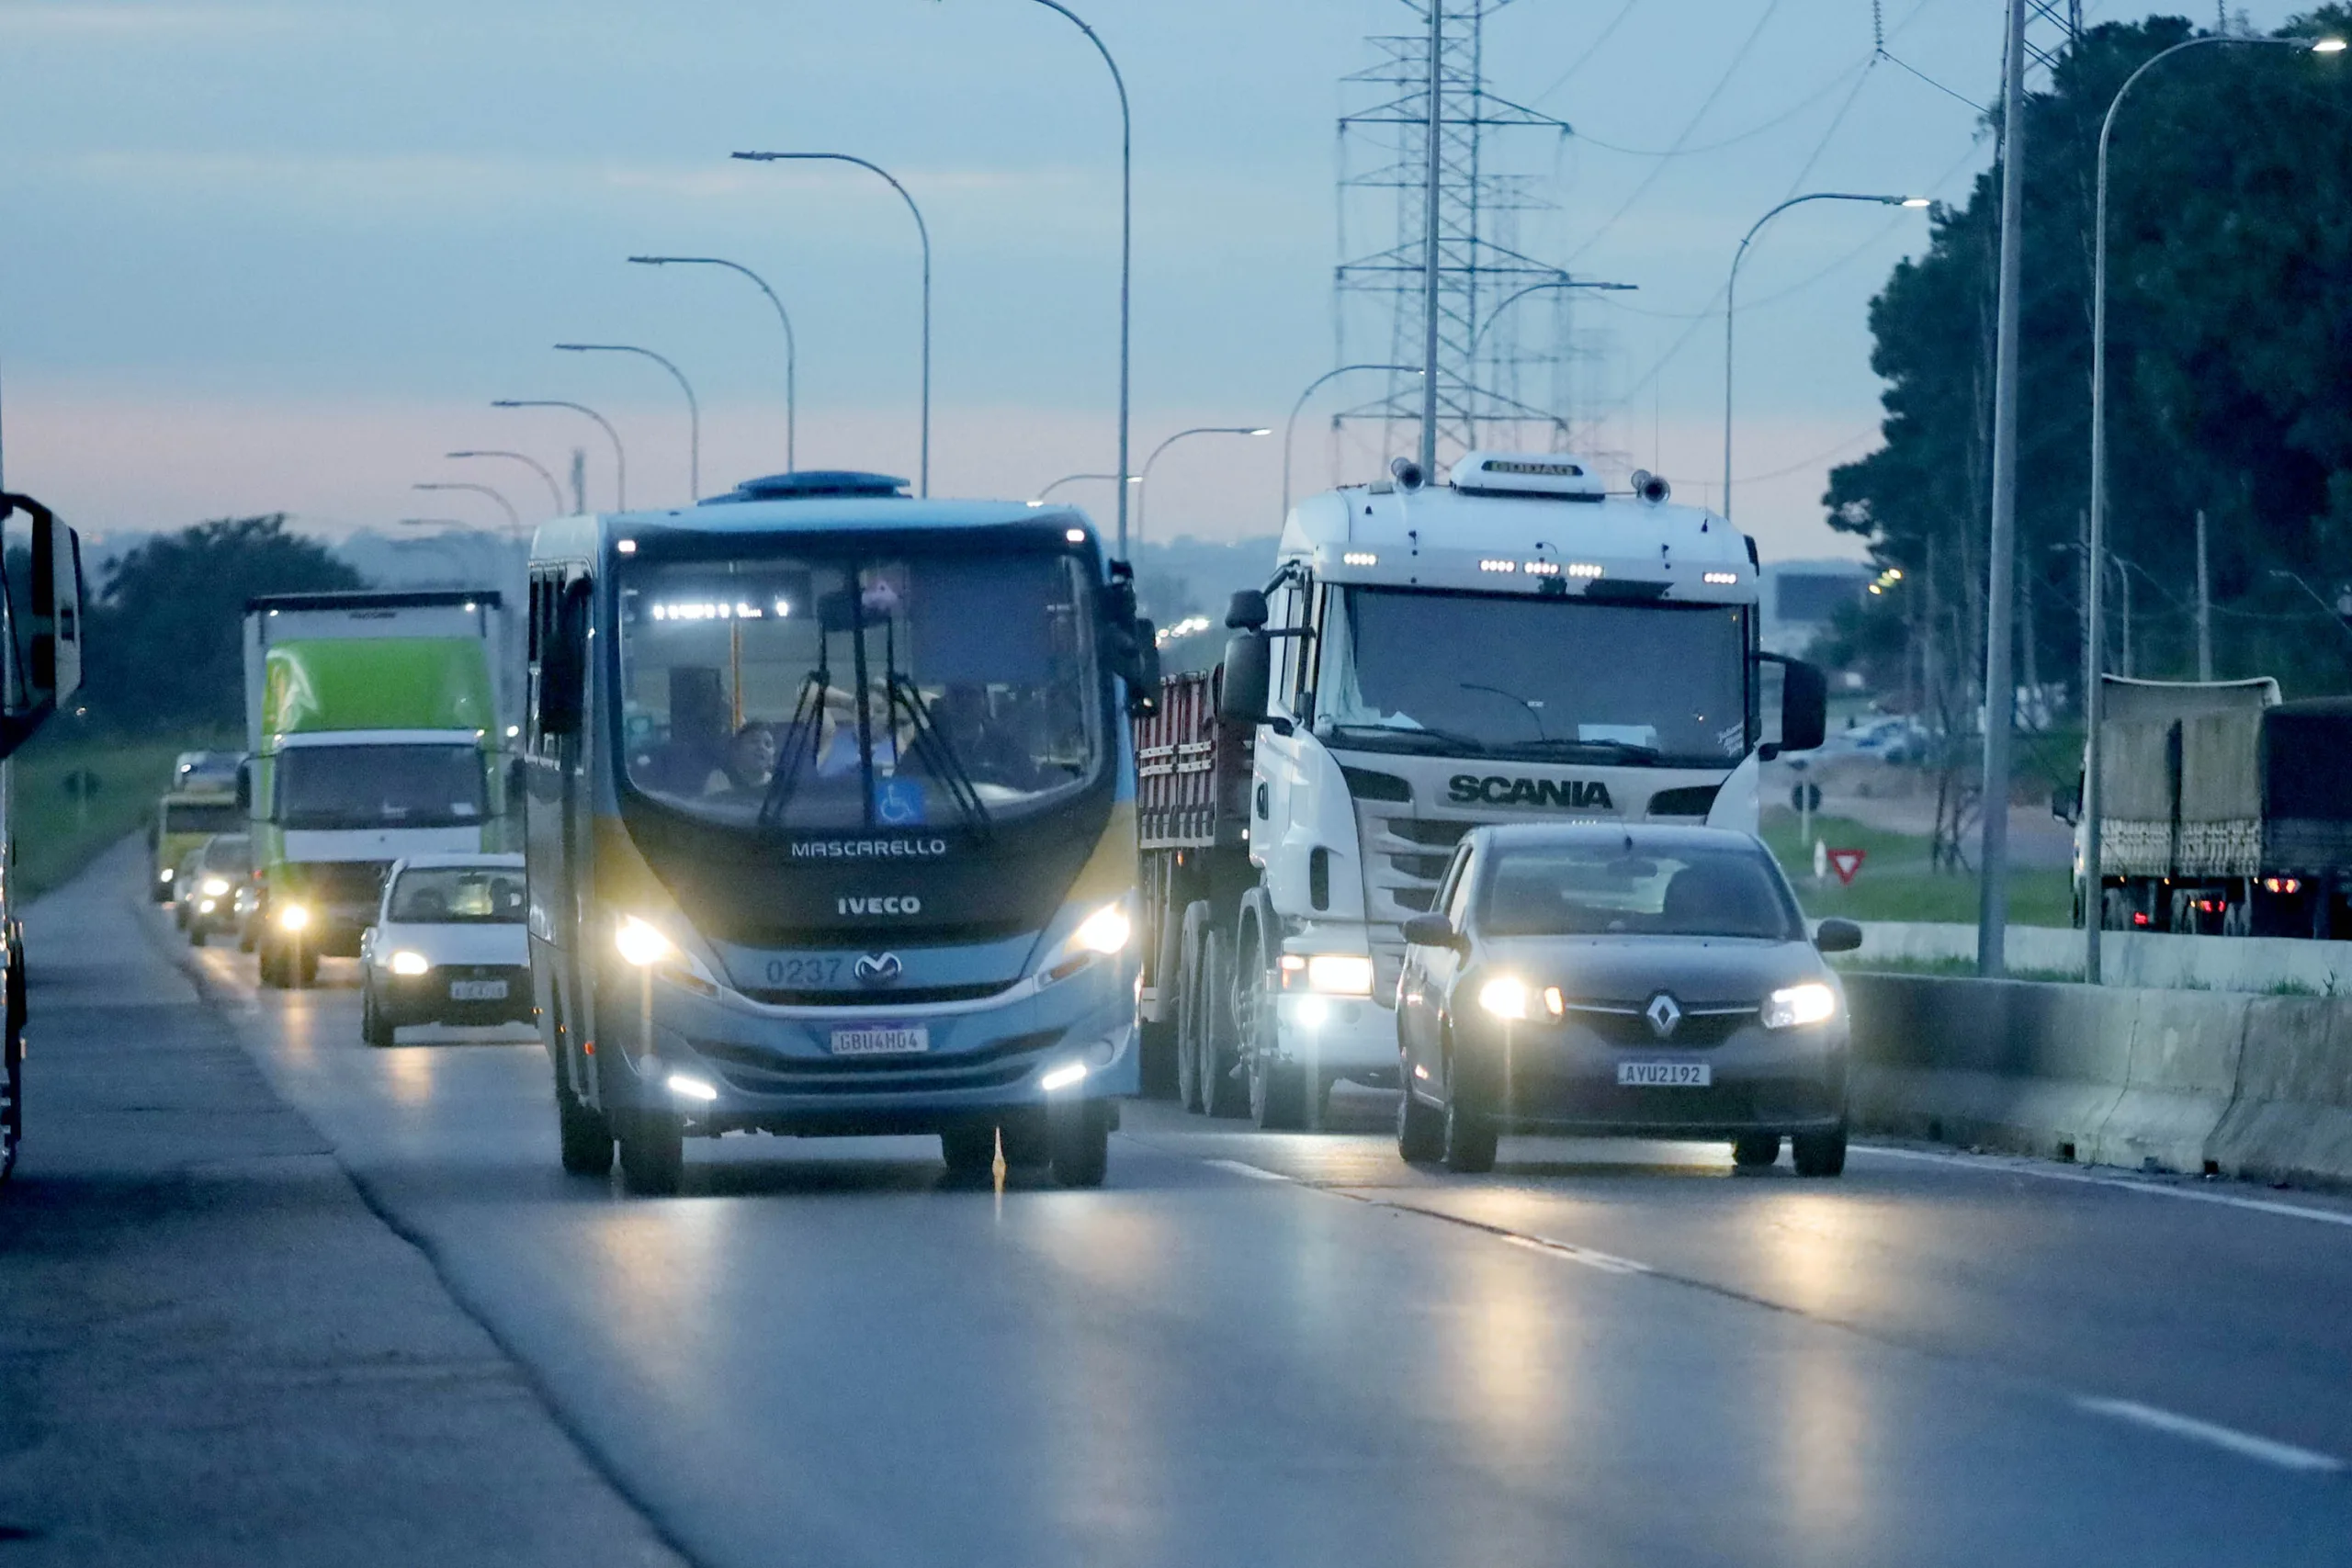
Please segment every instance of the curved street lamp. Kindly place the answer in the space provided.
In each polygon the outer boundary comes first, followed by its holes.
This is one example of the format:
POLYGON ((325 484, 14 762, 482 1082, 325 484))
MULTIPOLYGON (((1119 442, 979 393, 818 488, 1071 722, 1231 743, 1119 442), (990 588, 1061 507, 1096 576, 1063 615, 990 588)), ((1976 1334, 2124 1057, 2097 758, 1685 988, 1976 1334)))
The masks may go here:
POLYGON ((510 501, 495 489, 487 485, 462 481, 443 481, 439 482, 416 482, 411 489, 421 491, 451 492, 459 491, 476 493, 491 498, 505 513, 510 529, 519 530, 522 526, 518 513, 510 501))
MULTIPOLYGON (((1121 476, 1110 473, 1074 473, 1057 479, 1041 490, 1033 500, 1043 502, 1056 490, 1066 484, 1081 481, 1118 482, 1121 476)), ((1125 482, 1130 486, 1140 484, 1140 476, 1128 476, 1125 482)))
POLYGON ((689 505, 699 497, 699 412, 698 400, 689 381, 675 364, 659 353, 638 345, 612 344, 560 343, 553 345, 558 351, 578 353, 616 353, 633 355, 651 360, 665 368, 678 383, 686 399, 690 420, 690 458, 689 505))
POLYGON ((584 404, 564 400, 496 400, 491 406, 499 409, 550 408, 565 409, 581 413, 591 419, 604 430, 614 449, 616 466, 616 510, 627 511, 625 451, 616 430, 605 416, 584 404))
POLYGON ((865 169, 886 181, 900 197, 915 220, 921 243, 922 260, 922 371, 919 492, 928 497, 931 435, 932 333, 932 248, 927 226, 918 204, 901 183, 881 165, 856 155, 837 152, 738 152, 731 154, 734 159, 757 162, 840 162, 865 169))
POLYGON ((1340 367, 1317 378, 1304 389, 1295 401, 1286 423, 1283 466, 1282 516, 1285 523, 1291 507, 1292 457, 1296 421, 1305 406, 1315 392, 1330 381, 1349 373, 1374 371, 1398 372, 1419 375, 1425 374, 1422 367, 1363 363, 1340 367))
MULTIPOLYGON (((1180 431, 1162 441, 1146 459, 1140 475, 1136 478, 1136 494, 1135 542, 1139 547, 1144 532, 1144 514, 1148 501, 1148 479, 1153 467, 1163 453, 1181 441, 1200 435, 1223 435, 1250 437, 1263 437, 1272 434, 1268 427, 1194 427, 1180 431)), ((1122 538, 1122 557, 1126 556, 1125 540, 1122 538)), ((1121 486, 1123 502, 1126 486, 1121 486)))
POLYGON ((521 452, 507 450, 468 450, 448 451, 444 457, 452 460, 475 459, 505 459, 522 463, 532 468, 548 486, 554 509, 552 516, 563 516, 568 511, 555 476, 535 458, 521 452))
POLYGON ((1753 240, 1775 217, 1795 207, 1816 201, 1859 202, 1911 209, 1924 209, 1933 205, 1929 197, 1834 192, 1815 192, 1789 197, 1763 214, 1749 229, 1736 252, 1728 277, 1724 298, 1725 333, 1724 464, 1720 513, 1728 521, 1731 516, 1731 499, 1733 451, 1734 339, 1736 281, 1741 265, 1753 240))
POLYGON ((717 266, 729 269, 748 278, 764 295, 776 312, 786 336, 786 378, 787 437, 786 470, 797 470, 797 341, 790 317, 779 297, 759 274, 741 265, 723 258, 698 256, 634 255, 627 258, 631 264, 657 266, 672 265, 717 266))

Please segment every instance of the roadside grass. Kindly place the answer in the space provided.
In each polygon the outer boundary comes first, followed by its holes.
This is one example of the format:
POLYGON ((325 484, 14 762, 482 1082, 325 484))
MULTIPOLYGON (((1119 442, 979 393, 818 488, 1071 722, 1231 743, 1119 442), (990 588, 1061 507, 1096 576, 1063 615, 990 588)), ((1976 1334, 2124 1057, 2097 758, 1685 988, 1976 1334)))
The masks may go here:
MULTIPOLYGON (((1877 829, 1846 818, 1825 816, 1814 818, 1815 837, 1832 848, 1863 850, 1866 858, 1851 886, 1841 886, 1832 871, 1818 884, 1812 878, 1813 853, 1801 839, 1798 820, 1792 812, 1767 811, 1762 836, 1786 871, 1809 918, 1838 917, 1860 920, 1973 923, 1977 919, 1980 879, 1975 874, 1938 871, 1930 865, 1928 838, 1877 829)), ((2008 883, 2010 924, 2065 928, 2072 926, 2072 890, 2069 874, 2058 868, 2012 868, 2008 883)))
MULTIPOLYGON (((1872 957, 1865 953, 1835 955, 1829 962, 1842 973, 1865 973, 1970 978, 1977 976, 1976 962, 1972 958, 1958 956, 1940 958, 1872 957)), ((2007 979, 2044 983, 2078 984, 2082 978, 2079 968, 2055 969, 2011 967, 2005 976, 2007 979)))
POLYGON ((58 718, 19 750, 10 763, 13 769, 16 897, 28 899, 63 884, 113 842, 142 827, 167 785, 177 753, 207 745, 203 739, 99 737, 76 734, 69 718, 58 718), (85 772, 96 776, 97 788, 87 799, 78 799, 67 792, 68 777, 85 772))

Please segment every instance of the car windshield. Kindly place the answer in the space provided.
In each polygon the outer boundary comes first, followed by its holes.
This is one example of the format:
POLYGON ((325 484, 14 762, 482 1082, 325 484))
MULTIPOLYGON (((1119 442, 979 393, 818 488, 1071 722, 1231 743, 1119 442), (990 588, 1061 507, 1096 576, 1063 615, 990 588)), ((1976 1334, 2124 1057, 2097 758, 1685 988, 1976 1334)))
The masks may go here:
POLYGON ((1084 557, 1053 550, 1009 550, 990 554, 888 552, 643 563, 626 570, 619 590, 622 708, 628 779, 640 792, 711 821, 796 830, 988 825, 1077 793, 1102 773, 1106 752, 1092 600, 1084 557))
POLYGON ((1623 841, 1511 847, 1494 854, 1478 908, 1479 930, 1490 936, 1642 935, 1799 940, 1803 919, 1776 869, 1760 850, 1700 847, 1658 851, 1623 841))
POLYGON ((232 799, 215 802, 165 801, 163 809, 163 830, 168 834, 220 833, 241 829, 245 825, 244 814, 232 799))
POLYGON ((214 873, 243 874, 251 872, 250 840, 245 835, 220 835, 209 840, 202 852, 204 869, 214 873))
POLYGON ((1747 752, 1745 610, 1740 606, 1595 604, 1580 598, 1340 588, 1328 600, 1315 728, 1336 743, 1371 749, 1602 762, 1721 768, 1747 752))
POLYGON ((524 876, 520 867, 491 868, 465 867, 422 867, 403 872, 390 891, 390 919, 403 923, 523 923, 526 915, 524 876))
POLYGON ((486 781, 481 753, 470 745, 434 744, 360 744, 288 748, 276 757, 273 819, 284 829, 333 829, 478 826, 485 816, 486 781))

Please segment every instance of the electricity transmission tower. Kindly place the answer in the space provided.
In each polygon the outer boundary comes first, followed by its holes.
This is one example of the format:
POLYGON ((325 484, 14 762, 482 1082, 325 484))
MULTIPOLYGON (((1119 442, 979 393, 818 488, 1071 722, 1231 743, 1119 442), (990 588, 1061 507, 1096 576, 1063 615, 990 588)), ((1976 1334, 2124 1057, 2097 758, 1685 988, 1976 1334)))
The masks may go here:
MULTIPOLYGON (((1532 156, 1571 132, 1566 122, 1498 96, 1485 85, 1485 21, 1513 0, 1400 0, 1418 24, 1410 32, 1369 39, 1374 63, 1343 80, 1354 105, 1340 118, 1340 263, 1335 271, 1335 362, 1419 366, 1427 349, 1428 301, 1436 299, 1437 445, 1442 463, 1482 443, 1556 449, 1566 441, 1577 355, 1571 301, 1578 288, 1599 288, 1521 250, 1522 218, 1552 209, 1532 156), (1436 188, 1437 288, 1427 289, 1429 193, 1436 188), (1439 79, 1438 152, 1433 177, 1430 161, 1431 73, 1439 79), (1369 226, 1380 248, 1355 253, 1349 239, 1351 218, 1369 226)), ((1394 370, 1382 395, 1343 412, 1338 422, 1377 423, 1384 452, 1408 453, 1419 433, 1423 404, 1422 377, 1394 370)))

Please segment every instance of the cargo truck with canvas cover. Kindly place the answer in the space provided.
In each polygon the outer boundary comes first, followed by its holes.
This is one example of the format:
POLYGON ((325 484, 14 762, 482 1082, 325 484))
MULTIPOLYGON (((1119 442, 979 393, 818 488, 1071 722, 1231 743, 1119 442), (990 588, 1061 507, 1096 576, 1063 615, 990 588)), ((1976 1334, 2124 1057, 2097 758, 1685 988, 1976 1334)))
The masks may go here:
POLYGON ((1135 831, 1128 709, 1157 686, 1149 626, 1136 619, 1132 586, 1080 513, 1019 503, 916 501, 887 476, 804 472, 759 480, 691 509, 561 519, 539 528, 532 555, 526 829, 533 976, 567 1169, 602 1173, 618 1156, 632 1189, 668 1191, 679 1183, 684 1138, 751 1131, 795 1134, 935 1133, 952 1171, 976 1177, 994 1161, 1046 1164, 1068 1185, 1102 1180, 1117 1097, 1135 1091, 1135 831))
POLYGON ((501 599, 492 591, 287 594, 250 602, 245 628, 248 725, 253 752, 240 776, 240 798, 249 813, 264 897, 256 947, 266 985, 308 984, 321 954, 352 956, 377 905, 384 868, 409 854, 493 852, 504 848, 499 725, 491 666, 501 599))
POLYGON ((1268 587, 1234 596, 1226 660, 1214 674, 1175 682, 1138 739, 1148 944, 1142 1013, 1189 1107, 1290 1127, 1311 1122, 1336 1078, 1393 1084, 1399 1066, 1394 1008, 1407 918, 1426 913, 1457 842, 1475 825, 1548 819, 1682 823, 1756 830, 1760 761, 1821 742, 1826 688, 1818 670, 1758 649, 1757 558, 1751 542, 1711 512, 1671 503, 1663 481, 1637 473, 1631 494, 1611 492, 1577 458, 1472 452, 1437 486, 1399 462, 1396 479, 1310 497, 1287 519, 1268 587))
MULTIPOLYGON (((2192 934, 2352 937, 2352 704, 2337 698, 2281 702, 2277 682, 2267 678, 2220 682, 2158 682, 2108 675, 2104 679, 2105 720, 2101 732, 2106 801, 2100 825, 2102 923, 2108 929, 2136 929, 2192 934)), ((2076 827, 2075 919, 2079 926, 2087 901, 2080 880, 2086 825, 2078 819, 2079 785, 2058 800, 2059 813, 2076 827)))

